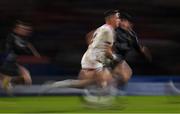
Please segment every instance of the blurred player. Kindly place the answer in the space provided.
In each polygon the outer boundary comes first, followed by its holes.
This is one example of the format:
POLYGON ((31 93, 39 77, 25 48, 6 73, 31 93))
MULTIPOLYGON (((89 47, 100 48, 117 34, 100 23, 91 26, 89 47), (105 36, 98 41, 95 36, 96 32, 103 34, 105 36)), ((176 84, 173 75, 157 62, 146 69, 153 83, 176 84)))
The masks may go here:
POLYGON ((117 58, 115 62, 114 60, 114 66, 115 66, 113 70, 113 75, 116 79, 120 85, 123 85, 128 82, 132 75, 132 70, 125 60, 128 52, 134 49, 138 52, 145 56, 150 62, 151 60, 151 56, 149 51, 146 47, 142 45, 138 42, 138 38, 136 34, 133 29, 132 17, 127 13, 123 12, 121 12, 120 15, 121 20, 120 25, 116 30, 116 40, 114 44, 113 49, 115 53, 117 58))
MULTIPOLYGON (((116 32, 116 36, 115 41, 113 47, 113 52, 116 58, 114 62, 113 60, 110 64, 107 64, 107 66, 111 67, 112 71, 113 78, 117 81, 119 85, 123 85, 126 84, 131 77, 132 75, 132 70, 125 60, 128 52, 129 52, 134 49, 138 52, 145 56, 150 62, 151 60, 151 56, 149 51, 146 47, 142 45, 138 42, 138 38, 136 34, 133 30, 133 22, 132 18, 128 13, 124 12, 120 12, 120 26, 115 30, 116 32)), ((94 30, 90 32, 89 32, 86 37, 87 44, 90 44, 93 37, 94 31, 94 30)), ((110 48, 111 50, 111 46, 109 44, 109 48, 107 44, 107 52, 110 48)))
POLYGON ((100 87, 104 88, 108 86, 108 84, 110 84, 112 80, 112 76, 110 71, 105 67, 106 62, 111 59, 115 59, 113 57, 112 51, 111 50, 107 51, 106 52, 107 48, 112 47, 114 42, 115 32, 114 30, 119 26, 120 19, 119 18, 119 14, 117 10, 110 10, 105 13, 105 24, 98 28, 96 30, 93 35, 93 38, 92 38, 87 50, 83 56, 81 62, 81 66, 82 68, 79 74, 79 80, 68 80, 56 82, 47 86, 50 86, 47 88, 62 87, 84 87, 91 84, 96 84, 100 87))
POLYGON ((31 44, 31 43, 27 41, 27 38, 31 35, 32 31, 32 26, 28 23, 18 20, 15 25, 12 31, 7 37, 5 47, 6 56, 1 67, 0 68, 0 74, 1 84, 2 88, 6 90, 7 92, 9 91, 10 93, 10 88, 12 88, 11 84, 23 84, 30 85, 32 82, 30 74, 28 70, 24 67, 17 63, 17 57, 23 53, 33 53, 36 57, 40 57, 40 55, 36 50, 31 44))

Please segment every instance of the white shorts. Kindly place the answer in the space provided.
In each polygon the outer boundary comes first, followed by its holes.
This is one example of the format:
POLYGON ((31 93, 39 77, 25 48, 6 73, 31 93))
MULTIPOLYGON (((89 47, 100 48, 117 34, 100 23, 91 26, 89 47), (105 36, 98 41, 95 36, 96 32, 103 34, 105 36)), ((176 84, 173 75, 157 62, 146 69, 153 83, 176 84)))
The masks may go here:
POLYGON ((103 56, 106 55, 102 52, 99 52, 95 50, 91 50, 89 48, 83 56, 81 61, 81 65, 82 69, 101 69, 105 66, 104 65, 103 61, 105 57, 103 56))

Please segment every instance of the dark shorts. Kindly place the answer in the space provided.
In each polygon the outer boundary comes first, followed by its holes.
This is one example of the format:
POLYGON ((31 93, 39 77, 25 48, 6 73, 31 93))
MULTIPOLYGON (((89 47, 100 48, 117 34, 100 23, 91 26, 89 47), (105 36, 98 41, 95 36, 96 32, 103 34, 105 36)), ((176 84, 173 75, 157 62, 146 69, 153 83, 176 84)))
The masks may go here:
POLYGON ((20 71, 17 63, 15 62, 6 62, 2 64, 0 68, 0 72, 3 74, 11 76, 19 76, 20 75, 20 71))
POLYGON ((125 59, 123 56, 119 55, 117 55, 118 59, 117 60, 113 60, 107 67, 108 67, 108 69, 112 70, 113 69, 120 63, 122 63, 125 59))

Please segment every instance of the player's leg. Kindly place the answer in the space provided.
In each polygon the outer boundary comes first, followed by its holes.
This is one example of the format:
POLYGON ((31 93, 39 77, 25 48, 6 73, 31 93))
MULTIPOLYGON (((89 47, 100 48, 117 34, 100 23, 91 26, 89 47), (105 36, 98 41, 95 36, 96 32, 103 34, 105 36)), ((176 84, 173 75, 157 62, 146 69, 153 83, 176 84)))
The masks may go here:
POLYGON ((111 84, 112 84, 113 78, 112 79, 112 75, 110 71, 111 70, 106 69, 108 68, 104 68, 101 70, 97 71, 95 76, 97 77, 95 77, 96 81, 97 85, 98 85, 103 88, 105 88, 111 84))
POLYGON ((0 74, 1 85, 2 89, 3 89, 9 94, 13 93, 12 92, 12 86, 11 81, 12 77, 9 76, 1 73, 0 74))
POLYGON ((125 60, 123 61, 118 63, 114 69, 113 70, 113 75, 115 78, 116 79, 117 79, 119 85, 123 85, 127 83, 131 77, 132 75, 132 70, 125 60))
POLYGON ((95 82, 94 78, 95 72, 95 70, 86 70, 82 69, 79 74, 79 78, 78 76, 79 79, 69 79, 61 81, 60 81, 55 82, 47 85, 50 86, 46 88, 52 89, 51 88, 66 87, 81 88, 85 87, 86 86, 94 83, 95 82))
POLYGON ((1 73, 0 74, 1 86, 7 93, 11 93, 12 86, 11 82, 14 75, 15 77, 16 71, 17 69, 15 68, 17 68, 14 63, 15 62, 4 62, 0 68, 1 73))
POLYGON ((20 65, 18 65, 19 70, 19 74, 20 76, 13 79, 14 83, 15 81, 17 85, 18 83, 21 84, 31 85, 32 84, 32 80, 29 72, 26 68, 20 65))
POLYGON ((18 63, 12 62, 8 62, 3 65, 3 70, 1 71, 6 72, 4 73, 9 75, 7 76, 11 76, 11 83, 15 85, 20 84, 25 84, 30 85, 32 82, 31 77, 28 70, 22 66, 17 64, 18 63))
POLYGON ((116 84, 115 84, 110 70, 106 68, 102 68, 104 69, 97 71, 95 76, 96 82, 95 84, 92 84, 86 87, 86 89, 84 91, 83 100, 87 105, 92 106, 93 103, 93 106, 97 107, 98 106, 112 106, 116 99, 116 95, 118 95, 118 89, 116 88, 116 84))
POLYGON ((94 81, 90 79, 85 79, 81 80, 77 79, 66 79, 68 80, 59 81, 52 83, 48 85, 50 87, 46 87, 50 89, 53 88, 60 88, 67 87, 78 88, 82 88, 88 85, 93 83, 94 81))

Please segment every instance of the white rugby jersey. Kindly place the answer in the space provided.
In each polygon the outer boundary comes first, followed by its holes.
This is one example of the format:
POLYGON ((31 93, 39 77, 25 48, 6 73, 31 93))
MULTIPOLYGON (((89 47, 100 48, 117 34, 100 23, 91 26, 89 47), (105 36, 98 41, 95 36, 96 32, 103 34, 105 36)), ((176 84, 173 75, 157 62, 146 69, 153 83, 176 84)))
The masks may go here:
POLYGON ((82 59, 81 64, 82 64, 82 68, 92 68, 103 67, 103 65, 105 62, 107 58, 105 53, 106 48, 106 44, 108 44, 112 46, 114 42, 114 33, 115 35, 114 29, 109 25, 105 24, 103 25, 97 29, 96 30, 93 35, 92 42, 88 47, 88 48, 82 59))

